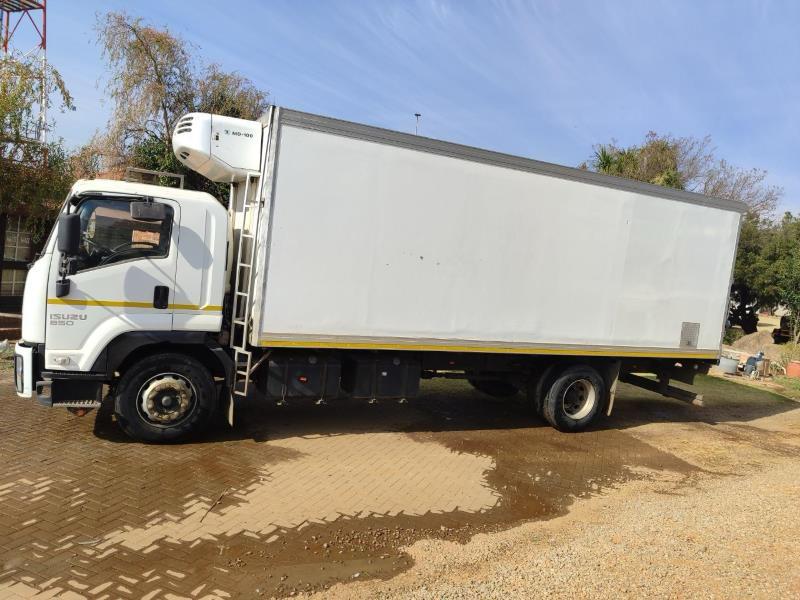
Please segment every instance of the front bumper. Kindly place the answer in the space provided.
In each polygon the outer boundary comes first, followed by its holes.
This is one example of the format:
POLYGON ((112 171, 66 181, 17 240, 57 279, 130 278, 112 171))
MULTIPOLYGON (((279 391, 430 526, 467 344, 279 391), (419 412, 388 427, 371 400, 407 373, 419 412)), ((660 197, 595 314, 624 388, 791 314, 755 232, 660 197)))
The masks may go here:
POLYGON ((30 398, 34 397, 34 388, 35 372, 37 365, 37 359, 34 347, 27 345, 23 342, 18 342, 15 347, 14 366, 14 378, 17 395, 21 397, 30 398))
POLYGON ((15 388, 18 396, 37 399, 39 403, 45 406, 57 406, 83 408, 99 407, 102 397, 103 384, 107 382, 106 374, 99 373, 61 372, 44 371, 41 367, 41 359, 44 347, 40 345, 34 346, 20 342, 15 346, 14 367, 15 388))

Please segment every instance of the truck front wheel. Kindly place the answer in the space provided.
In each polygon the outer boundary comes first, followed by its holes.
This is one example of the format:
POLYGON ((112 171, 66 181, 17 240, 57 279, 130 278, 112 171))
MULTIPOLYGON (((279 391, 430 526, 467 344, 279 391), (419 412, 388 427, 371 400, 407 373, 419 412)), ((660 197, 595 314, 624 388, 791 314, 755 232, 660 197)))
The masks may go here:
POLYGON ((162 442, 173 441, 200 431, 208 425, 216 408, 216 393, 213 377, 206 367, 190 356, 172 353, 164 353, 147 357, 135 363, 125 370, 116 387, 115 400, 115 410, 120 427, 131 437, 138 440, 152 442, 162 442))
POLYGON ((542 405, 542 412, 544 417, 554 428, 564 432, 575 432, 583 430, 598 418, 604 406, 606 397, 606 386, 604 380, 595 369, 587 365, 575 365, 566 368, 555 377, 547 392, 542 405))

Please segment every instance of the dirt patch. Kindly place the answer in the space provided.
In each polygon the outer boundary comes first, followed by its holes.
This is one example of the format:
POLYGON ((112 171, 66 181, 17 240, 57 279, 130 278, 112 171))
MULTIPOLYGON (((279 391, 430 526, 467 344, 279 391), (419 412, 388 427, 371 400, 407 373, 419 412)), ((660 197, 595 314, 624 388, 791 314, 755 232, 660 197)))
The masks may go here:
POLYGON ((776 345, 773 340, 771 331, 761 331, 743 336, 732 344, 732 348, 738 351, 751 355, 755 355, 760 352, 764 352, 764 356, 774 362, 780 359, 783 347, 782 345, 776 345))

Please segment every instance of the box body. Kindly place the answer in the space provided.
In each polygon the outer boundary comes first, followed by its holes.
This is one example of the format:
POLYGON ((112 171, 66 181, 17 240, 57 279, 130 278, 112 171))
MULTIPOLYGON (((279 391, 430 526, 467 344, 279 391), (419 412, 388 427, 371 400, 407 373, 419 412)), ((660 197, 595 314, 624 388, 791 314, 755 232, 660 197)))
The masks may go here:
POLYGON ((743 205, 676 190, 280 109, 278 113, 259 226, 251 344, 272 347, 466 351, 711 358, 718 356, 743 205))

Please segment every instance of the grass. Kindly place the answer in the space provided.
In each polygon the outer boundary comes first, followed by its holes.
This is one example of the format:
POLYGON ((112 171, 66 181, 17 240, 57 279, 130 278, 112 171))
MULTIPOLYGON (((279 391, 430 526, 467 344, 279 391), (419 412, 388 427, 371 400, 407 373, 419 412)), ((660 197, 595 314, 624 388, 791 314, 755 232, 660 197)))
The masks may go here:
MULTIPOLYGON (((777 389, 761 385, 757 382, 751 382, 740 377, 734 378, 724 378, 707 375, 696 376, 694 385, 687 388, 703 394, 704 400, 707 406, 727 406, 731 407, 757 404, 761 405, 768 404, 782 404, 790 401, 782 396, 790 396, 782 391, 777 389)), ((800 399, 800 388, 795 396, 790 397, 800 399)), ((678 386, 687 387, 678 382, 678 386)))
POLYGON ((698 376, 692 389, 704 394, 704 400, 708 403, 710 399, 712 404, 722 404, 737 405, 755 402, 773 401, 796 402, 800 401, 800 379, 790 378, 781 375, 764 380, 751 380, 745 377, 698 376))
POLYGON ((800 400, 800 379, 783 376, 777 376, 773 379, 775 383, 783 388, 783 392, 782 393, 796 400, 800 400))
MULTIPOLYGON (((796 387, 792 389, 774 382, 751 381, 742 377, 726 377, 707 375, 698 375, 691 386, 672 380, 671 385, 702 394, 705 407, 719 415, 723 414, 738 415, 744 419, 748 417, 761 416, 792 409, 797 407, 796 402, 800 401, 800 380, 790 381, 796 387)), ((660 398, 658 394, 645 391, 623 383, 617 392, 620 399, 638 399, 645 395, 660 398)))

